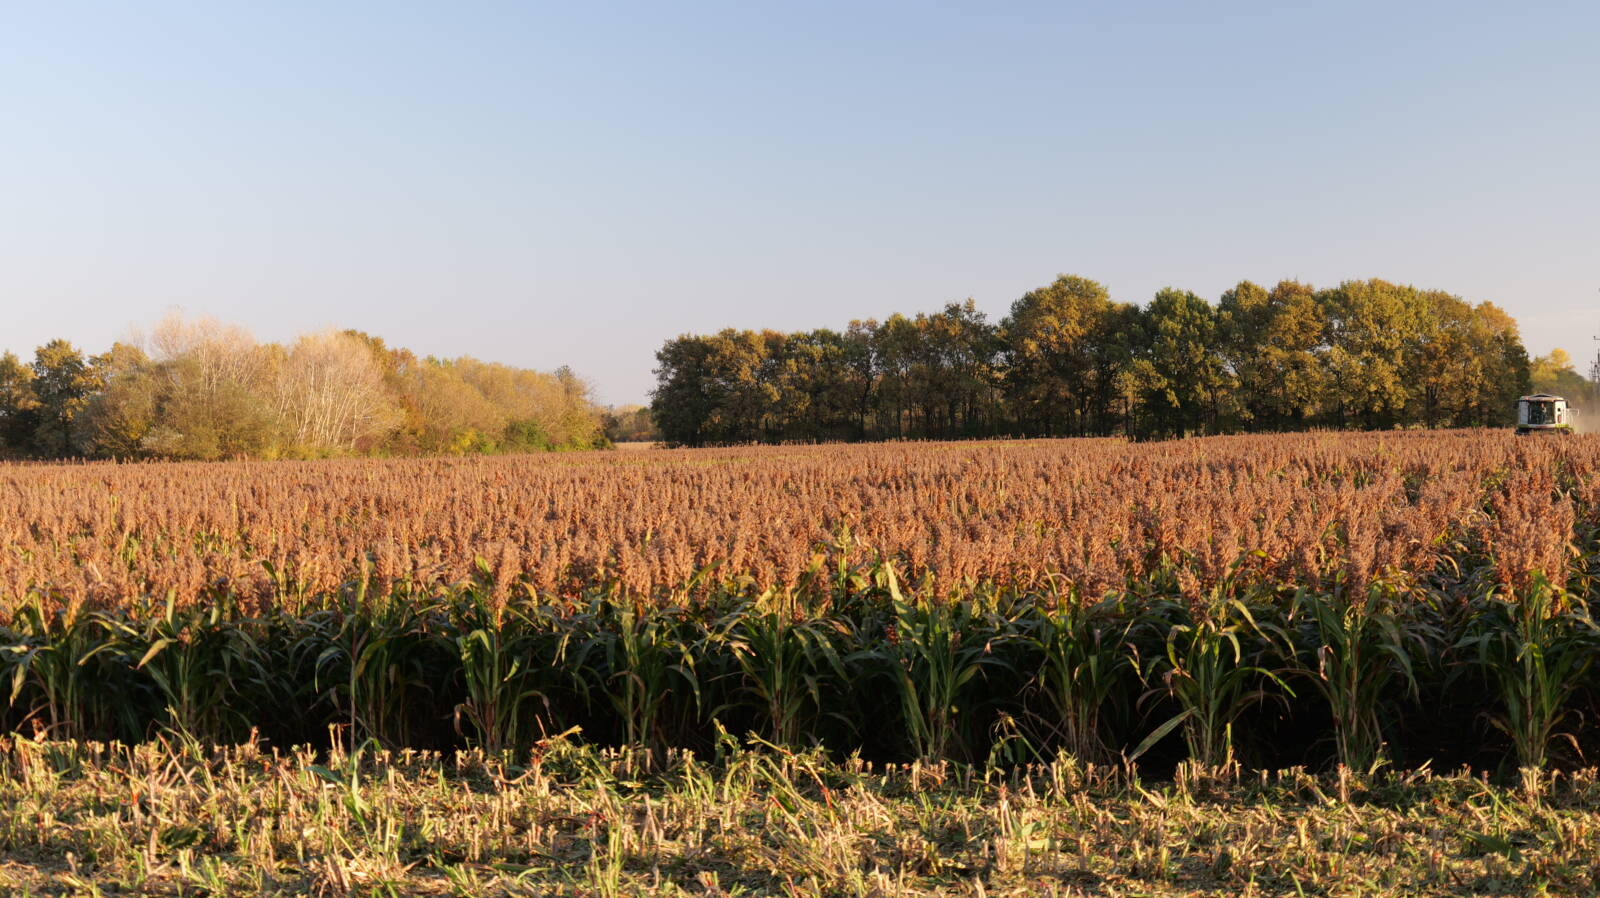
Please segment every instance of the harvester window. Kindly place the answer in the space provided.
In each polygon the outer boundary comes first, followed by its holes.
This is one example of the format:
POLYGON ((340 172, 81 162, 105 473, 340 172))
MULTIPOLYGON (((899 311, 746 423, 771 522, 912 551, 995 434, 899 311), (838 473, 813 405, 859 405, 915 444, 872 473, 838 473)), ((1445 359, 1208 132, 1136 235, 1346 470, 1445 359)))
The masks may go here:
POLYGON ((1555 423, 1554 410, 1554 402, 1534 402, 1529 404, 1528 423, 1532 425, 1542 425, 1555 423))

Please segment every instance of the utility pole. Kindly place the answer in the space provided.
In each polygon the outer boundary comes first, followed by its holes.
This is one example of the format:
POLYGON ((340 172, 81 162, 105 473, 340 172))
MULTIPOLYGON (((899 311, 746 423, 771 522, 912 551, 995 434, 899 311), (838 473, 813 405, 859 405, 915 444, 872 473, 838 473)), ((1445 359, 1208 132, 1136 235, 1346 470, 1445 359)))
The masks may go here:
MULTIPOLYGON (((1595 359, 1591 364, 1589 380, 1593 383, 1600 382, 1600 351, 1597 351, 1595 359)), ((1600 334, 1592 338, 1593 340, 1600 341, 1600 334)))

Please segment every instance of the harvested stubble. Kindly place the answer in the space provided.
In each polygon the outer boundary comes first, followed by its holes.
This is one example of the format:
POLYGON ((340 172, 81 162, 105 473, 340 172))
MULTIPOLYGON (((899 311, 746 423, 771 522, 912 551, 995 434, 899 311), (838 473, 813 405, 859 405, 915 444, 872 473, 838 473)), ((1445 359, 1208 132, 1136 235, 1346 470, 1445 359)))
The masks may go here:
POLYGON ((1143 784, 1117 769, 1086 768, 1067 757, 1002 773, 923 764, 888 767, 725 745, 714 764, 675 753, 654 772, 643 772, 638 751, 601 751, 550 739, 520 757, 370 751, 319 757, 246 745, 220 750, 154 743, 135 747, 0 738, 0 886, 14 894, 321 895, 784 896, 1252 896, 1275 895, 1394 896, 1593 894, 1600 886, 1600 783, 1592 773, 1558 777, 1536 800, 1469 775, 1413 774, 1369 786, 1293 770, 1261 775, 1186 766, 1166 785, 1143 784))

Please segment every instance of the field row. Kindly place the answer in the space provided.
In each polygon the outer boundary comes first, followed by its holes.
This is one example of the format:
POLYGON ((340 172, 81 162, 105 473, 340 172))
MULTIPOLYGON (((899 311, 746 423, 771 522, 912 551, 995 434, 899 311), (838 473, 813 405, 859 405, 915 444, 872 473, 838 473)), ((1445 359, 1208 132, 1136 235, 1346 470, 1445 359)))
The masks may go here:
POLYGON ((387 747, 514 749, 575 726, 597 743, 707 750, 717 729, 882 758, 1017 764, 1065 750, 1084 761, 1126 757, 1168 768, 1184 756, 1211 766, 1239 758, 1254 766, 1470 765, 1505 771, 1580 763, 1600 746, 1600 691, 1591 680, 1600 640, 1588 610, 1600 570, 1600 441, 1461 432, 1228 438, 1133 446, 1115 441, 666 452, 565 459, 0 468, 0 586, 0 682, 11 685, 7 727, 57 737, 141 739, 162 731, 217 742, 259 731, 275 745, 375 739, 387 747))
POLYGON ((498 597, 530 591, 547 600, 576 599, 606 589, 642 602, 682 604, 734 585, 752 596, 766 590, 801 591, 816 574, 874 555, 890 559, 920 592, 949 597, 983 584, 1098 598, 1167 572, 1189 599, 1242 583, 1359 590, 1372 581, 1420 583, 1446 555, 1479 554, 1491 561, 1495 581, 1514 588, 1538 569, 1559 587, 1569 568, 1570 545, 1593 526, 1600 481, 1600 440, 1522 441, 1500 431, 1235 437, 1148 444, 1110 440, 967 444, 896 444, 476 459, 137 465, 0 466, 0 618, 42 592, 54 607, 161 608, 170 595, 181 608, 224 598, 256 609, 313 607, 362 583, 371 594, 433 594, 487 574, 498 597))
POLYGON ((1185 757, 1216 766, 1238 759, 1250 767, 1472 767, 1514 776, 1517 767, 1573 767, 1600 750, 1600 690, 1589 675, 1600 655, 1600 636, 1581 601, 1540 583, 1513 602, 1489 593, 1458 603, 1447 593, 1403 593, 1374 586, 1359 595, 1259 591, 1205 605, 1180 601, 1174 579, 1151 581, 1147 592, 1089 605, 987 590, 959 602, 918 600, 902 593, 891 565, 836 582, 831 602, 802 608, 790 597, 706 599, 690 609, 597 598, 582 606, 494 601, 489 587, 464 589, 442 599, 364 598, 306 614, 241 615, 223 605, 139 619, 107 611, 53 616, 29 609, 0 633, 0 682, 11 686, 0 728, 46 736, 136 741, 171 733, 213 744, 259 737, 274 745, 376 742, 390 748, 523 750, 550 733, 573 731, 593 743, 710 751, 719 731, 882 760, 949 760, 999 767, 1046 759, 1063 750, 1084 761, 1134 760, 1158 773, 1185 757))

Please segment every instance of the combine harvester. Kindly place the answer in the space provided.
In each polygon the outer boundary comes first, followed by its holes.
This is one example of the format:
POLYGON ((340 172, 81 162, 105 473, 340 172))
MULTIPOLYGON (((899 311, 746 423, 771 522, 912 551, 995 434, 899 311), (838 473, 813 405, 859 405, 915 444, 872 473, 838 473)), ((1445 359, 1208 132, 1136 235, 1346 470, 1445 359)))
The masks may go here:
POLYGON ((1521 397, 1518 401, 1518 416, 1516 434, 1521 435, 1539 433, 1570 434, 1574 432, 1572 422, 1577 411, 1569 409, 1565 398, 1551 394, 1539 393, 1521 397))
MULTIPOLYGON (((1517 434, 1551 433, 1565 435, 1576 433, 1574 425, 1579 410, 1570 408, 1565 397, 1544 393, 1537 393, 1521 397, 1518 402, 1517 434)), ((1590 369, 1590 381, 1600 383, 1600 353, 1598 351, 1590 369)), ((1600 336, 1595 336, 1595 340, 1600 342, 1600 336)))

